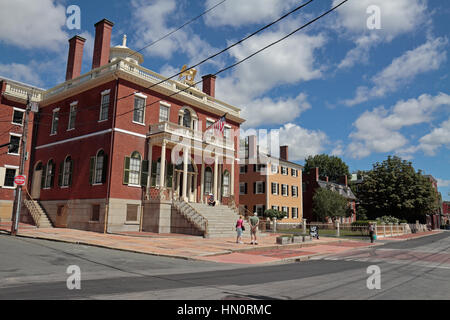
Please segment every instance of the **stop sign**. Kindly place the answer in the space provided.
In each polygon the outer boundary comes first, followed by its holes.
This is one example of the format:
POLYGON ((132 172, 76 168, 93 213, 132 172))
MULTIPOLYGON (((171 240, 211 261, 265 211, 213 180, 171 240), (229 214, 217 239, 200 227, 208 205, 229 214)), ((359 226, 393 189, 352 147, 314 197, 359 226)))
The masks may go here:
POLYGON ((14 180, 15 184, 20 186, 24 185, 26 181, 26 177, 22 175, 19 175, 14 178, 14 180))

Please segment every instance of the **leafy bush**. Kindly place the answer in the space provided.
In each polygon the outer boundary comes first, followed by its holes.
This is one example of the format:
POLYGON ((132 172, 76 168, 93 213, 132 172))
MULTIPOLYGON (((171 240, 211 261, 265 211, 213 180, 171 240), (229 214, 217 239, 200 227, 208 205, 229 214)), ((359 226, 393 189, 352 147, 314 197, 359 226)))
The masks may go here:
POLYGON ((381 216, 383 217, 379 218, 376 219, 378 224, 390 224, 388 223, 398 224, 400 220, 398 218, 391 216, 381 216))
POLYGON ((273 209, 269 209, 265 211, 264 216, 270 218, 270 220, 273 220, 275 217, 277 220, 281 220, 285 218, 286 218, 287 214, 284 212, 273 209))

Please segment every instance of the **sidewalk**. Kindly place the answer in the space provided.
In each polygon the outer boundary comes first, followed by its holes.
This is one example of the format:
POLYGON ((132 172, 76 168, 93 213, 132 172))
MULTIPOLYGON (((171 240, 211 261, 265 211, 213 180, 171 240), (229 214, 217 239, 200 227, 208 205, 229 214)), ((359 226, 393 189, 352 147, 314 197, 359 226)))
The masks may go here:
MULTIPOLYGON (((312 256, 338 252, 377 245, 383 245, 379 243, 371 244, 369 242, 346 240, 335 238, 322 238, 308 243, 281 245, 276 245, 276 238, 279 234, 266 234, 258 239, 259 245, 251 245, 248 233, 242 237, 245 244, 236 244, 235 238, 223 238, 205 239, 201 237, 187 235, 146 233, 129 235, 106 234, 70 229, 40 229, 30 226, 20 224, 18 236, 21 237, 41 239, 94 246, 118 250, 176 258, 210 261, 221 263, 246 264, 274 263, 289 260, 306 260, 312 256)), ((0 230, 10 231, 10 223, 0 223, 0 230)))
POLYGON ((433 230, 431 231, 424 232, 418 233, 414 233, 397 236, 389 237, 380 237, 379 240, 388 241, 390 240, 395 241, 403 241, 410 240, 427 236, 437 234, 444 232, 440 230, 433 230))

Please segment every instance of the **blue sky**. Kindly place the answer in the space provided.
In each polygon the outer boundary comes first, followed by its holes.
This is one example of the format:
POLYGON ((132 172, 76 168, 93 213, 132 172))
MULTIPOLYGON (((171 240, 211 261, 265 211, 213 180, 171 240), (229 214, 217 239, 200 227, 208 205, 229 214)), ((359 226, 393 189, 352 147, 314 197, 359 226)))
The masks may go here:
MULTIPOLYGON (((352 171, 370 169, 373 163, 383 161, 389 155, 398 155, 413 162, 414 167, 436 177, 444 199, 450 200, 450 99, 449 56, 450 4, 444 0, 350 0, 335 12, 279 44, 230 71, 220 74, 217 80, 217 97, 241 108, 247 122, 244 128, 279 130, 281 143, 290 145, 290 159, 302 163, 306 156, 321 153, 339 155, 349 166, 352 171), (372 4, 380 9, 381 29, 368 29, 366 20, 372 16, 366 10, 372 4)), ((53 87, 64 80, 69 38, 78 33, 86 38, 83 72, 90 71, 95 23, 104 17, 114 22, 112 45, 121 44, 123 34, 127 34, 129 48, 139 49, 216 4, 221 0, 196 1, 178 0, 126 1, 0 0, 0 75, 46 88, 53 87), (68 30, 66 8, 77 4, 81 10, 81 30, 68 30)), ((168 76, 174 74, 185 64, 194 64, 282 15, 303 1, 289 0, 227 0, 203 17, 163 41, 143 51, 145 67, 168 76)), ((278 24, 198 68, 200 75, 213 73, 281 37, 341 1, 339 0, 315 0, 309 5, 278 24)))

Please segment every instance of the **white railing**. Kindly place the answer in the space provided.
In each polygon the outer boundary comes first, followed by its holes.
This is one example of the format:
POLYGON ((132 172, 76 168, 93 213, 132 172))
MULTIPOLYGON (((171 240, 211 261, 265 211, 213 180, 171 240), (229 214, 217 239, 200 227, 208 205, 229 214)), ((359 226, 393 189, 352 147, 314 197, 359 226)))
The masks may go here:
POLYGON ((40 102, 42 99, 42 92, 43 91, 34 89, 11 82, 6 81, 5 95, 6 94, 18 98, 22 99, 26 101, 28 97, 28 94, 32 94, 32 96, 31 100, 35 102, 40 102))
POLYGON ((116 71, 124 72, 145 80, 149 82, 150 85, 158 83, 158 86, 164 87, 177 94, 197 101, 219 110, 224 113, 228 113, 240 117, 240 109, 224 102, 209 96, 198 89, 174 80, 168 80, 163 76, 143 67, 123 59, 118 59, 108 64, 93 70, 86 74, 72 80, 63 83, 45 92, 43 98, 47 99, 67 90, 80 85, 85 82, 116 71), (178 92, 183 89, 185 91, 178 92))
POLYGON ((208 220, 203 216, 196 210, 190 206, 185 202, 177 200, 173 200, 173 205, 177 211, 185 217, 189 222, 193 224, 200 230, 204 232, 204 236, 207 237, 208 235, 208 220))
POLYGON ((162 122, 150 125, 149 131, 149 135, 154 135, 162 133, 168 133, 173 135, 177 137, 173 141, 177 143, 181 141, 179 141, 178 137, 182 137, 200 142, 204 142, 208 144, 227 149, 234 151, 234 147, 232 141, 228 139, 212 137, 210 134, 188 128, 174 123, 166 122, 162 122))

